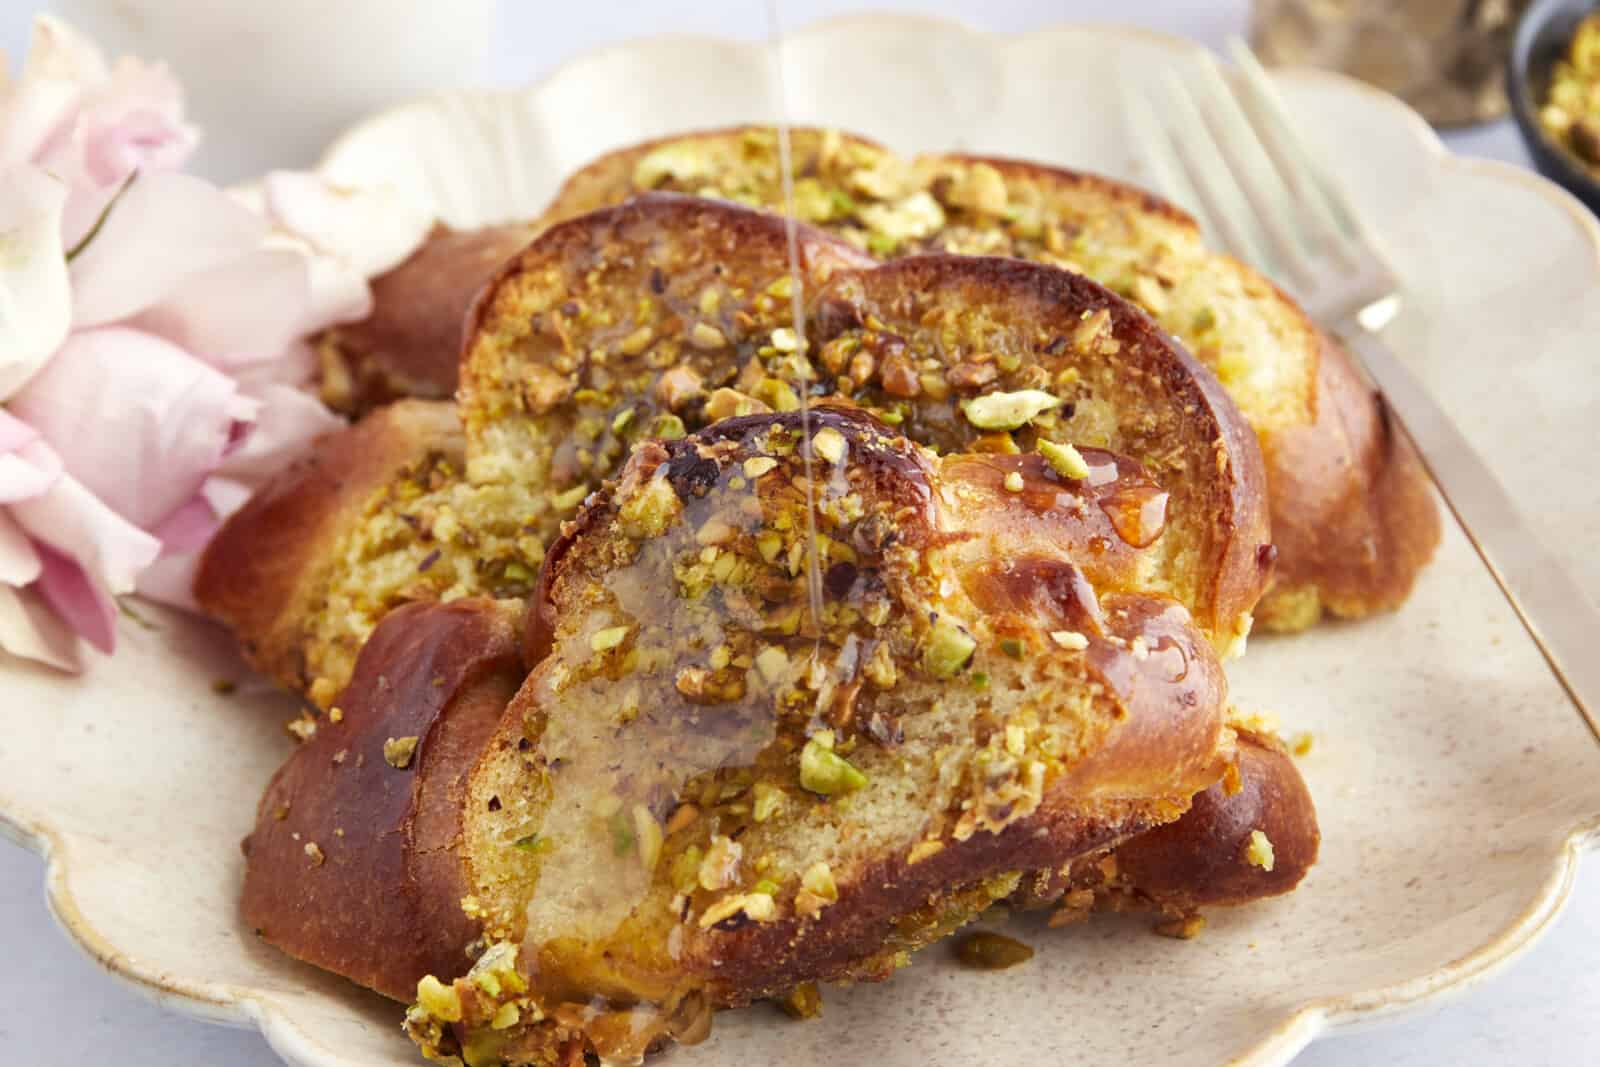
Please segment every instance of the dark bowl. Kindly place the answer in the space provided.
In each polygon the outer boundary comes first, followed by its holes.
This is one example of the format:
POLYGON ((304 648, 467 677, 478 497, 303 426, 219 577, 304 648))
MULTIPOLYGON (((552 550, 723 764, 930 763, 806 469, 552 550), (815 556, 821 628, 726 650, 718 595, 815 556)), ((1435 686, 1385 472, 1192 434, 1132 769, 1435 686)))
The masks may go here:
POLYGON ((1514 118, 1538 170, 1579 197, 1592 210, 1600 215, 1600 179, 1560 146, 1549 139, 1538 122, 1538 112, 1546 96, 1554 64, 1565 54, 1580 19, 1600 7, 1594 0, 1539 0, 1526 11, 1517 27, 1510 52, 1507 87, 1514 118))

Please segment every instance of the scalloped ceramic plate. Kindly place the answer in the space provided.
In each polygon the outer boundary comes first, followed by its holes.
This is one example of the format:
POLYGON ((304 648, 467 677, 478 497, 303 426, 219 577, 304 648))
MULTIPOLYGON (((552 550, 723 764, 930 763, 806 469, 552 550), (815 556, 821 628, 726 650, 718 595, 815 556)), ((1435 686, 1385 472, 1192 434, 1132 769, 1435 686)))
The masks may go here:
MULTIPOLYGON (((936 948, 889 984, 830 993, 824 1020, 796 1026, 761 1008, 719 1017, 711 1042, 672 1057, 687 1064, 875 1062, 884 1065, 1038 1060, 1041 1051, 1070 1048, 1077 1059, 1148 1064, 1283 1063, 1321 1031, 1427 1003, 1488 973, 1527 947, 1565 902, 1581 847, 1600 831, 1600 756, 1462 537, 1452 529, 1412 600, 1398 615, 1287 640, 1258 640, 1232 674, 1241 704, 1272 708, 1317 740, 1303 767, 1320 805, 1325 836, 1322 862, 1294 896, 1215 917, 1201 939, 1182 943, 1148 935, 1145 920, 1109 919, 1058 931, 1022 926, 1039 953, 1029 965, 996 975, 960 971, 936 948)), ((240 851, 260 788, 289 748, 279 729, 288 702, 258 686, 219 698, 210 681, 243 675, 221 634, 195 622, 158 614, 154 631, 125 623, 122 651, 73 680, 11 663, 0 669, 0 826, 48 854, 50 899, 62 926, 109 970, 177 1009, 222 1022, 258 1025, 287 1060, 308 1067, 414 1063, 394 1006, 262 947, 235 918, 240 851)), ((1392 99, 1332 77, 1294 74, 1282 78, 1292 108, 1388 241, 1415 295, 1393 335, 1590 590, 1600 589, 1600 464, 1594 453, 1593 337, 1600 336, 1600 237, 1591 219, 1553 186, 1509 168, 1450 159, 1421 121, 1392 99)), ((819 24, 784 44, 793 117, 858 130, 906 150, 958 147, 1037 158, 1137 178, 1110 87, 1116 73, 1178 62, 1191 44, 1107 29, 1066 29, 996 38, 941 22, 885 17, 819 24)), ((336 144, 325 167, 341 181, 396 180, 459 225, 535 213, 563 174, 600 151, 653 134, 774 116, 777 86, 760 45, 678 38, 627 45, 584 57, 526 92, 445 97, 375 117, 336 144)))

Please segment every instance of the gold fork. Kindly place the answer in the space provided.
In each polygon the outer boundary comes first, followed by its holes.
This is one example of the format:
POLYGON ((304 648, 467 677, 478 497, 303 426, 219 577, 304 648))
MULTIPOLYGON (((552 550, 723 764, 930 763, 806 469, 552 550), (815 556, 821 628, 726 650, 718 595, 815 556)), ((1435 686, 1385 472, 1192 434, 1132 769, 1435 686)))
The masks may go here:
POLYGON ((1125 84, 1126 113, 1140 148, 1169 197, 1193 208, 1207 230, 1235 256, 1264 270, 1296 298, 1319 325, 1343 339, 1378 389, 1392 418, 1409 434, 1448 506, 1598 742, 1600 738, 1600 655, 1589 646, 1600 634, 1600 612, 1541 541, 1479 455, 1422 384, 1381 339, 1381 331, 1399 309, 1404 297, 1401 285, 1344 192, 1301 141, 1265 70, 1241 41, 1229 46, 1240 75, 1229 79, 1209 53, 1184 75, 1168 70, 1156 90, 1125 84))

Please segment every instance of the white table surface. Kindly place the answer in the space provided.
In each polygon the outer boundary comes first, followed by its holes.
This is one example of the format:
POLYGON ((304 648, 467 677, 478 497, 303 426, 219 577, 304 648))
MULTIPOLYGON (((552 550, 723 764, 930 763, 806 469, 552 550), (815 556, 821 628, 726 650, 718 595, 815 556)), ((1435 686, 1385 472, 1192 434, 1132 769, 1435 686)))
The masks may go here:
MULTIPOLYGON (((93 967, 48 919, 42 888, 42 866, 37 857, 0 840, 0 1006, 0 1044, 6 1062, 50 1067, 106 1061, 125 1067, 165 1067, 172 1064, 272 1067, 279 1062, 260 1035, 202 1024, 160 1009, 93 967)), ((1534 949, 1499 974, 1437 1010, 1322 1039, 1296 1059, 1297 1067, 1381 1064, 1409 1067, 1442 1064, 1578 1065, 1600 1062, 1600 864, 1585 863, 1566 911, 1534 949)), ((673 30, 754 37, 766 34, 765 6, 758 0, 703 0, 681 3, 641 0, 582 4, 502 0, 501 29, 485 84, 517 85, 536 78, 566 57, 622 37, 673 30)), ((1243 29, 1248 3, 1201 0, 1122 0, 1114 5, 1094 0, 1016 0, 1003 4, 948 0, 936 3, 880 3, 873 6, 941 11, 991 29, 1014 31, 1071 20, 1117 20, 1184 34, 1213 45, 1243 29)), ((1455 151, 1527 164, 1526 153, 1508 121, 1446 137, 1455 151)), ((0 52, 20 58, 32 12, 50 7, 23 0, 0 0, 0 52)), ((837 0, 783 0, 782 11, 786 25, 863 6, 837 0)))

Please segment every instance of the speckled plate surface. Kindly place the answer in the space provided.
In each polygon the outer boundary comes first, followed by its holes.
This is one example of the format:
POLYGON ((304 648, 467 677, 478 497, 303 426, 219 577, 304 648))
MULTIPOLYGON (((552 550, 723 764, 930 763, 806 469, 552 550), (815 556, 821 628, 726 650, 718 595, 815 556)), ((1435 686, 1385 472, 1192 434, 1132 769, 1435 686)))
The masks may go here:
MULTIPOLYGON (((720 1016, 710 1042, 672 1055, 673 1062, 915 1065, 1072 1059, 1149 1064, 1283 1063, 1318 1034, 1425 1004, 1490 973, 1529 944, 1563 905, 1582 846, 1600 836, 1600 755, 1463 539, 1455 530, 1402 613, 1287 640, 1258 640, 1231 674, 1241 704, 1276 710, 1290 729, 1314 731, 1316 746, 1302 764, 1322 811, 1323 861, 1293 897, 1214 917, 1201 939, 1183 943, 1150 936, 1145 919, 1109 919, 1055 932, 1019 921, 1014 931, 1039 949, 1031 964, 996 975, 960 971, 936 948, 887 985, 829 993, 823 1020, 799 1026, 761 1008, 720 1016)), ((286 1060, 309 1067, 413 1063, 395 1006, 260 946, 234 915, 243 837, 261 787, 290 746, 279 728, 289 703, 258 684, 222 698, 210 682, 244 676, 224 637, 207 626, 152 611, 153 630, 125 622, 121 651, 72 680, 9 662, 0 666, 0 827, 47 854, 51 906, 68 933, 112 972, 180 1011, 261 1029, 286 1060)), ((1388 241, 1414 296, 1392 337, 1491 461, 1588 591, 1600 590, 1600 476, 1593 338, 1600 335, 1600 236, 1592 219, 1556 188, 1508 167, 1451 159, 1417 118, 1390 98, 1325 75, 1285 75, 1289 104, 1388 241)), ((854 128, 905 150, 955 147, 1027 156, 1138 179, 1111 88, 1115 75, 1180 62, 1191 44, 1145 34, 1071 28, 999 38, 938 21, 878 17, 820 24, 786 41, 787 90, 795 119, 854 128)), ((567 170, 616 145, 677 129, 773 117, 778 88, 759 45, 678 38, 630 44, 584 57, 526 92, 448 97, 380 115, 340 140, 325 167, 341 181, 396 180, 459 225, 534 213, 567 170)))

